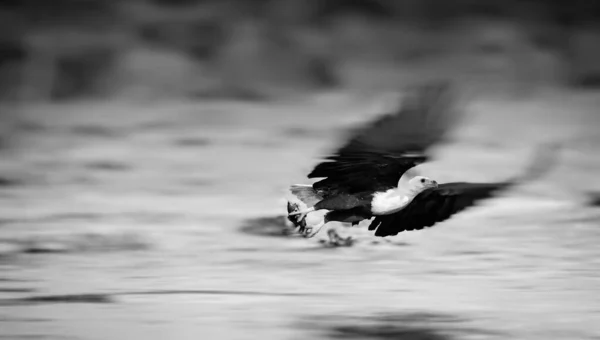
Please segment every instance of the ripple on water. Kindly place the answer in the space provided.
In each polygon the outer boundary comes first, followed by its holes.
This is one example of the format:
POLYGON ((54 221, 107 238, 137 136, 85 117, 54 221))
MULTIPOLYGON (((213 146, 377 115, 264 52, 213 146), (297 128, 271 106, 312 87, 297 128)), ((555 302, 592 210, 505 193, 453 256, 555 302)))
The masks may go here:
POLYGON ((304 328, 316 329, 330 339, 388 339, 417 340, 442 340, 465 339, 484 339, 506 338, 504 334, 498 332, 467 326, 469 319, 453 315, 423 312, 407 313, 398 314, 371 315, 358 317, 325 316, 316 318, 312 317, 304 319, 298 324, 304 328))
POLYGON ((4 299, 0 300, 0 306, 23 305, 33 305, 46 304, 67 303, 112 303, 116 302, 113 296, 106 294, 72 294, 70 295, 45 295, 24 297, 22 298, 4 299))
POLYGON ((148 250, 152 248, 152 243, 145 237, 139 233, 135 232, 117 232, 109 234, 103 233, 86 233, 75 235, 62 235, 58 236, 52 235, 47 236, 35 235, 20 237, 0 239, 0 254, 5 256, 17 254, 50 254, 73 253, 100 252, 137 251, 148 250))

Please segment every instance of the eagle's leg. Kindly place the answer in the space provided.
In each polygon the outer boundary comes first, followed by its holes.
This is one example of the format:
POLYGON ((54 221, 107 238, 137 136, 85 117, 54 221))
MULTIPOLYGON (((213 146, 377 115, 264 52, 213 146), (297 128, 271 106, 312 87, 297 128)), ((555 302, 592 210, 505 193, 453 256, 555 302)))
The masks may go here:
POLYGON ((298 228, 299 233, 306 238, 311 238, 318 234, 325 225, 331 221, 326 217, 329 211, 322 209, 318 211, 315 211, 314 206, 303 211, 299 211, 299 204, 288 202, 287 211, 288 209, 288 221, 298 228), (300 218, 295 219, 291 216, 295 216, 300 214, 300 218))
POLYGON ((299 222, 303 220, 306 216, 309 213, 316 210, 314 209, 316 208, 312 207, 305 210, 300 210, 289 213, 288 216, 300 215, 295 219, 299 222))
POLYGON ((288 214, 287 220, 291 223, 290 227, 293 229, 298 228, 299 233, 303 234, 304 233, 305 233, 307 227, 306 223, 306 219, 302 220, 298 220, 298 219, 292 217, 290 214, 299 210, 300 209, 298 203, 296 203, 288 202, 287 206, 288 214))

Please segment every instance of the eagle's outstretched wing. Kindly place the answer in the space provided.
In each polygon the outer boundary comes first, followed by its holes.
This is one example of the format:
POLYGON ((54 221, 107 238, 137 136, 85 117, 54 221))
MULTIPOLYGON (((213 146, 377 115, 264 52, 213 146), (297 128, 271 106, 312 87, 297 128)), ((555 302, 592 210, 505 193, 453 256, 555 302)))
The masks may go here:
POLYGON ((424 191, 417 195, 407 207, 397 213, 376 217, 369 226, 369 230, 376 230, 375 235, 382 237, 396 235, 402 231, 422 229, 443 221, 464 210, 476 205, 479 201, 490 198, 501 191, 527 180, 535 179, 550 169, 550 165, 554 161, 559 145, 553 144, 548 144, 543 146, 528 169, 522 175, 507 181, 492 183, 471 183, 461 182, 440 184, 437 188, 424 191))
POLYGON ((473 206, 479 201, 484 199, 493 197, 495 193, 511 185, 511 182, 500 182, 498 183, 448 183, 440 185, 438 188, 427 190, 418 195, 408 206, 399 212, 391 215, 378 216, 373 220, 369 226, 369 230, 376 229, 375 236, 380 236, 382 237, 396 235, 402 231, 413 230, 419 230, 449 219, 453 215, 461 211, 473 206))
POLYGON ((428 159, 426 152, 429 147, 443 140, 450 129, 458 119, 458 111, 453 107, 454 99, 453 88, 448 80, 430 83, 420 84, 409 88, 398 111, 382 117, 363 128, 356 130, 348 142, 325 160, 316 166, 307 178, 326 178, 315 183, 312 187, 326 196, 395 187, 404 172, 428 159))

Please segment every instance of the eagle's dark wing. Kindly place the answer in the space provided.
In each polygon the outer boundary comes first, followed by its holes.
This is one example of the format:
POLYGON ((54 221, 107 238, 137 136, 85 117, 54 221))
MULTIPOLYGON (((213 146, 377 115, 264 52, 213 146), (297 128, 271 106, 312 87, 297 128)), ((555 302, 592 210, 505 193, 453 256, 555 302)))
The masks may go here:
POLYGON ((453 107, 453 89, 450 83, 445 81, 417 85, 409 88, 398 111, 382 117, 363 128, 354 131, 353 135, 347 143, 313 169, 307 178, 326 178, 314 184, 314 188, 326 196, 395 187, 404 172, 428 159, 426 152, 429 147, 443 140, 452 126, 456 123, 458 110, 453 107))
POLYGON ((501 191, 520 183, 538 178, 550 169, 556 158, 560 145, 555 143, 548 143, 539 148, 531 163, 522 174, 504 182, 488 183, 474 183, 458 182, 441 184, 437 188, 425 190, 415 197, 409 205, 397 213, 376 217, 369 226, 369 230, 376 230, 375 235, 383 237, 392 235, 396 235, 400 232, 408 230, 417 230, 432 226, 437 223, 448 219, 455 214, 468 208, 475 206, 479 201, 490 198, 501 191))
POLYGON ((400 232, 408 230, 417 230, 432 226, 437 223, 447 220, 453 215, 459 212, 475 205, 478 201, 492 197, 500 190, 504 189, 513 184, 513 182, 485 183, 466 183, 459 182, 442 184, 438 188, 426 190, 415 197, 415 199, 405 208, 397 213, 389 215, 378 216, 373 220, 369 226, 369 230, 377 229, 374 235, 383 237, 387 236, 396 235, 400 232))

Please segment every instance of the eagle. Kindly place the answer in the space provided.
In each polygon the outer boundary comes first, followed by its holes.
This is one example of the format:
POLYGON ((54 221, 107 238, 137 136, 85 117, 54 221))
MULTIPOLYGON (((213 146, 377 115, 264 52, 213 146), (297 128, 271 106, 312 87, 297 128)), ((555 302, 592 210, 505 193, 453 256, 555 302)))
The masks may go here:
MULTIPOLYGON (((528 169, 522 174, 501 182, 478 183, 464 182, 439 183, 433 179, 418 175, 410 177, 412 168, 431 159, 431 147, 447 140, 450 132, 461 119, 462 113, 457 107, 456 89, 450 81, 443 80, 410 85, 407 89, 396 112, 380 116, 363 127, 354 130, 345 144, 314 167, 307 178, 322 178, 313 184, 293 184, 290 189, 291 193, 306 205, 305 210, 288 201, 288 218, 304 237, 313 237, 329 222, 335 221, 356 224, 362 221, 372 219, 368 227, 378 237, 392 236, 404 231, 424 229, 449 219, 456 214, 517 184, 538 177, 548 169, 559 147, 558 143, 545 143, 540 147, 528 169)), ((329 233, 330 238, 339 236, 329 233)))

